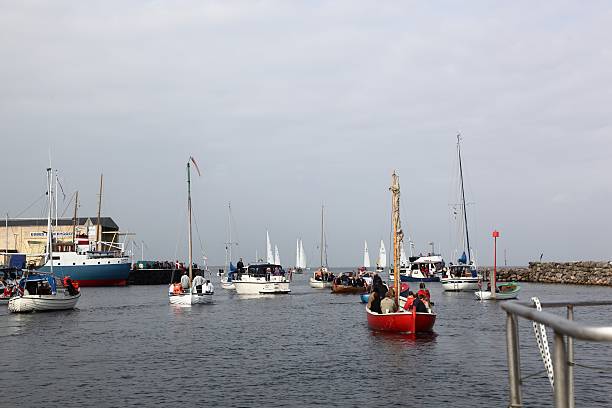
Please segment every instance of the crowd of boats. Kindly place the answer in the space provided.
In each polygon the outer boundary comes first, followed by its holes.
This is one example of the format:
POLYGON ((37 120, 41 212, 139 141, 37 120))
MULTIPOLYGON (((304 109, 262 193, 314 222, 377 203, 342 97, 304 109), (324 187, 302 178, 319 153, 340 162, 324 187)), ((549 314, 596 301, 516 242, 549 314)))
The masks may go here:
MULTIPOLYGON (((423 285, 427 282, 439 282, 444 291, 472 291, 479 300, 516 298, 521 288, 516 282, 496 282, 495 269, 490 277, 483 276, 478 269, 470 248, 461 162, 461 151, 458 139, 458 148, 461 188, 461 202, 460 211, 463 219, 464 249, 456 261, 447 265, 440 254, 431 253, 407 256, 404 247, 404 236, 400 219, 400 192, 399 177, 394 171, 390 188, 392 199, 392 261, 387 268, 387 251, 382 239, 375 268, 371 267, 367 242, 364 242, 363 264, 355 270, 335 273, 328 268, 324 206, 321 209, 320 263, 309 278, 309 285, 315 289, 327 289, 336 294, 359 294, 362 302, 366 303, 366 319, 370 328, 377 330, 403 332, 432 331, 436 316, 429 293, 423 285), (410 282, 418 282, 421 286, 416 295, 410 291, 410 282)), ((47 169, 48 203, 47 241, 43 266, 36 269, 13 270, 0 277, 0 303, 6 303, 10 312, 24 312, 73 309, 81 297, 80 286, 119 284, 126 282, 131 263, 121 244, 113 244, 104 251, 100 250, 101 237, 92 243, 88 237, 73 234, 73 243, 57 243, 53 237, 53 185, 51 169, 47 169)), ((291 293, 290 285, 294 274, 301 274, 308 270, 302 239, 296 241, 296 261, 293 267, 285 269, 281 264, 277 245, 272 247, 269 232, 266 231, 266 261, 256 256, 256 262, 245 265, 241 258, 234 267, 232 253, 233 244, 230 225, 226 253, 226 266, 219 271, 221 289, 235 290, 238 295, 274 295, 291 293)), ((174 272, 167 291, 168 303, 183 306, 212 303, 215 291, 208 268, 196 268, 193 256, 191 178, 192 164, 199 173, 196 162, 190 157, 187 163, 188 259, 186 264, 157 263, 162 267, 172 267, 174 272)), ((229 224, 231 224, 231 206, 229 206, 229 224)))

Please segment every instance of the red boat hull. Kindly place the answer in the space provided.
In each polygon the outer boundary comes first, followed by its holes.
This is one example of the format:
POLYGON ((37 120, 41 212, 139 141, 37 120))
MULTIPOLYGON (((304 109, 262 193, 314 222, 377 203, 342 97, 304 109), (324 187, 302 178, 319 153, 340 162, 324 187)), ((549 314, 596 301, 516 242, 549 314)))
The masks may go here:
POLYGON ((436 318, 436 314, 430 313, 402 312, 383 314, 372 313, 366 308, 367 322, 370 329, 381 331, 401 333, 413 333, 432 332, 436 318))

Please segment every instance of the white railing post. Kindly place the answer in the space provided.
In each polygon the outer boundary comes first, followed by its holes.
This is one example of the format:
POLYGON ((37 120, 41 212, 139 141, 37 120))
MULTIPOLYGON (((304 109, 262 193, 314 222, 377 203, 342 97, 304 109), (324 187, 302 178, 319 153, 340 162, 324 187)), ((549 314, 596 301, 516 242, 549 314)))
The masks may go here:
POLYGON ((567 363, 567 356, 564 335, 556 331, 554 332, 554 359, 553 363, 554 379, 554 404, 555 408, 569 408, 568 382, 567 363))
MULTIPOLYGON (((568 404, 569 408, 575 408, 574 385, 574 340, 572 336, 568 336, 567 341, 567 361, 568 369, 567 367, 568 379, 568 404)), ((573 305, 569 304, 567 306, 567 319, 573 322, 573 305)))
POLYGON ((507 351, 508 369, 510 393, 510 408, 517 408, 522 407, 521 385, 520 374, 520 361, 519 344, 518 321, 517 316, 507 312, 506 332, 507 338, 507 351))

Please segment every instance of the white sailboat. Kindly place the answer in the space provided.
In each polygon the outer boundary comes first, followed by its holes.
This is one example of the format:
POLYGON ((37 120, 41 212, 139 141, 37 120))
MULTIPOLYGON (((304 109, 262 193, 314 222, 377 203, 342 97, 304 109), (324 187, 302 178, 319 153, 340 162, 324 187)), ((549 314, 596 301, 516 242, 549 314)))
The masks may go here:
POLYGON ((459 210, 458 212, 460 216, 458 221, 465 234, 464 246, 462 255, 458 258, 456 264, 450 263, 447 269, 440 280, 444 291, 475 291, 479 289, 479 283, 480 279, 475 262, 472 256, 472 249, 470 245, 468 223, 466 207, 464 184, 462 167, 460 143, 460 135, 457 135, 457 150, 458 154, 460 190, 459 193, 461 201, 459 210))
POLYGON ((78 286, 67 277, 62 280, 56 278, 53 272, 53 235, 52 214, 53 203, 52 182, 52 171, 50 167, 47 170, 49 204, 47 230, 47 257, 50 269, 50 272, 33 272, 27 271, 19 282, 18 287, 18 293, 8 301, 8 311, 16 313, 39 311, 69 310, 74 308, 81 296, 78 286))
POLYGON ((182 306, 190 306, 193 304, 199 304, 212 303, 214 291, 212 284, 208 285, 193 285, 193 270, 192 231, 192 213, 191 190, 191 179, 190 174, 192 161, 199 173, 197 165, 191 156, 187 163, 187 183, 188 197, 187 201, 188 207, 188 256, 189 288, 181 290, 179 284, 170 284, 169 291, 169 303, 182 306))
POLYGON ((267 240, 266 245, 266 253, 267 255, 266 260, 269 264, 273 264, 274 262, 274 256, 272 251, 272 247, 270 239, 268 230, 266 230, 266 236, 267 240))
POLYGON ((300 253, 300 260, 299 267, 302 271, 306 269, 307 267, 306 254, 304 250, 303 243, 303 242, 300 238, 300 245, 299 243, 300 253))
POLYGON ((376 272, 378 273, 382 273, 386 267, 387 259, 385 246, 383 240, 381 239, 380 243, 379 254, 377 262, 376 272))
POLYGON ((275 244, 274 249, 275 247, 274 254, 274 264, 277 265, 281 265, 281 264, 278 247, 275 244))
POLYGON ((363 266, 365 269, 366 270, 370 268, 371 267, 368 249, 367 241, 364 241, 364 251, 363 266))
POLYGON ((309 279, 309 283, 311 287, 318 289, 331 288, 333 284, 333 280, 334 276, 328 269, 327 262, 327 257, 325 237, 324 228, 324 205, 321 208, 321 226, 320 261, 320 267, 313 274, 309 279))

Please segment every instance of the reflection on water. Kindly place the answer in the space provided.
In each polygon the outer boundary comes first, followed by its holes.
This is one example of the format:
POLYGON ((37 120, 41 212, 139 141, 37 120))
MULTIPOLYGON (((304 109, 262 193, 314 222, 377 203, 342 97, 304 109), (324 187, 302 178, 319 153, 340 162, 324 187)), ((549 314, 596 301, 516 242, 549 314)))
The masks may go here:
MULTIPOLYGON (((168 304, 166 285, 119 288, 83 288, 83 295, 76 311, 15 315, 0 309, 0 334, 3 362, 0 378, 4 387, 19 395, 28 395, 21 406, 131 406, 164 407, 177 405, 177 394, 186 405, 253 406, 368 406, 391 405, 472 407, 477 406, 506 406, 508 401, 505 343, 505 315, 497 302, 477 302, 471 293, 443 293, 438 283, 429 284, 437 315, 435 333, 408 335, 375 332, 368 329, 363 305, 357 295, 332 295, 329 290, 314 290, 308 286, 309 274, 294 276, 289 295, 238 296, 234 291, 217 289, 213 304, 184 307, 168 304)), ((612 376, 576 366, 577 406, 606 406, 612 376)), ((521 297, 524 301, 537 294, 543 301, 577 298, 608 299, 612 296, 608 288, 535 285, 524 284, 521 297)), ((529 323, 522 321, 520 326, 522 375, 541 371, 543 367, 529 323)), ((577 342, 576 358, 582 365, 612 366, 612 346, 577 342)), ((552 406, 552 394, 547 380, 543 375, 526 379, 524 389, 526 407, 552 406)), ((576 319, 591 320, 597 324, 611 324, 609 309, 596 308, 591 311, 576 310, 576 319)))

